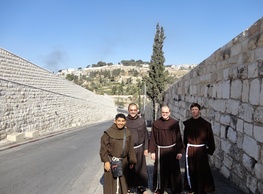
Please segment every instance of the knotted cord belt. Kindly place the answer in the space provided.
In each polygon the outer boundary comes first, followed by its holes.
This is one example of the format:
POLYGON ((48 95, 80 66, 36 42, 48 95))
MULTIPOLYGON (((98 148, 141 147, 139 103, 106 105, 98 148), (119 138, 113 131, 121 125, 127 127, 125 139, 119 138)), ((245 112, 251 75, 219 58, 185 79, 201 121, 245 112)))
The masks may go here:
POLYGON ((144 144, 142 143, 136 146, 134 146, 134 149, 136 149, 142 146, 144 144))
POLYGON ((157 173, 157 183, 156 190, 160 189, 161 187, 160 172, 160 149, 162 148, 167 149, 165 148, 170 148, 176 145, 176 143, 174 143, 174 144, 166 146, 163 146, 157 145, 158 149, 158 158, 157 173))
POLYGON ((207 144, 189 144, 188 142, 186 150, 186 168, 187 178, 188 184, 190 187, 191 188, 192 188, 191 183, 189 172, 188 156, 188 148, 191 147, 202 147, 206 145, 207 144))

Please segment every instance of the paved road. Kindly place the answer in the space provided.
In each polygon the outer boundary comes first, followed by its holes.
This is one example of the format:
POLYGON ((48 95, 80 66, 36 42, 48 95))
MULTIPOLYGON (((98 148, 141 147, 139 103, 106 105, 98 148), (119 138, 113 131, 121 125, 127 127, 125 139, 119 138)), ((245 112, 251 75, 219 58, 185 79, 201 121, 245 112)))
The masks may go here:
MULTIPOLYGON (((59 135, 48 135, 49 138, 40 138, 40 140, 30 140, 20 144, 7 145, 4 147, 0 143, 0 194, 88 194, 103 194, 103 166, 100 160, 99 156, 100 138, 104 130, 111 125, 112 121, 103 123, 95 124, 77 129, 59 132, 59 135)), ((244 194, 236 186, 214 170, 213 172, 217 191, 212 194, 244 194)), ((148 155, 147 162, 149 177, 149 186, 148 193, 151 194, 152 183, 153 162, 148 155)), ((182 162, 181 166, 184 166, 182 162)), ((182 168, 182 172, 185 170, 182 168)))
POLYGON ((110 126, 112 121, 104 123, 101 123, 72 131, 68 131, 62 134, 43 139, 8 149, 0 151, 0 193, 3 194, 72 194, 90 194, 95 192, 89 190, 92 188, 94 177, 98 172, 98 169, 102 169, 102 164, 99 158, 99 154, 100 138, 104 130, 110 126))

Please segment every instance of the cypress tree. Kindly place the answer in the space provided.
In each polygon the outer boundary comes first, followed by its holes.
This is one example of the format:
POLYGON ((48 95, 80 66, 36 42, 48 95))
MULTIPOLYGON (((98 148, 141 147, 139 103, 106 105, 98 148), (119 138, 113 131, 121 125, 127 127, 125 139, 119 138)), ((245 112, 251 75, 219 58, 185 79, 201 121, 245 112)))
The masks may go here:
POLYGON ((162 94, 163 94, 165 87, 165 79, 166 81, 165 74, 165 70, 164 63, 165 61, 163 49, 163 45, 165 37, 163 27, 160 27, 158 22, 156 28, 156 33, 154 38, 153 51, 150 62, 149 66, 148 77, 145 77, 145 80, 147 89, 146 93, 149 98, 150 98, 152 102, 153 114, 153 120, 155 120, 155 104, 157 103, 161 103, 162 94))

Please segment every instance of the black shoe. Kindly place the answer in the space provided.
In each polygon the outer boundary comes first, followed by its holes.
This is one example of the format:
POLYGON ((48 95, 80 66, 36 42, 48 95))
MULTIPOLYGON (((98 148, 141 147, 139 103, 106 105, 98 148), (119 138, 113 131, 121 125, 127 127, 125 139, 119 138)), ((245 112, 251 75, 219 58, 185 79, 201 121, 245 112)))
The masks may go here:
POLYGON ((135 189, 134 188, 130 188, 129 190, 128 188, 128 193, 135 193, 135 189))
POLYGON ((146 191, 146 188, 142 186, 138 186, 137 189, 138 194, 144 194, 142 193, 146 191))

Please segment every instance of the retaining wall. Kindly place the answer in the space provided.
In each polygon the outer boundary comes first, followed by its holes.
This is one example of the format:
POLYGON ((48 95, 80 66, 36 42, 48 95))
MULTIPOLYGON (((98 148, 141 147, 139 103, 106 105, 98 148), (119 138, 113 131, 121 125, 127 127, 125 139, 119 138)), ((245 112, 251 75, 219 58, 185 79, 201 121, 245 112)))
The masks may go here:
POLYGON ((84 125, 90 122, 102 121, 108 119, 113 119, 117 111, 116 107, 112 98, 105 96, 96 95, 90 91, 54 74, 12 53, 0 48, 0 141, 6 138, 8 134, 25 132, 37 130, 42 133, 84 125))
MULTIPOLYGON (((244 191, 248 193, 263 193, 263 17, 247 29, 215 52, 168 89, 163 97, 163 103, 168 104, 172 111, 172 116, 183 121, 190 117, 189 105, 193 102, 198 102, 203 108, 201 112, 202 116, 212 123, 216 144, 216 150, 214 154, 211 158, 211 164, 217 168, 227 178, 235 183, 244 191)), ((181 123, 181 129, 183 129, 182 121, 181 123)))

